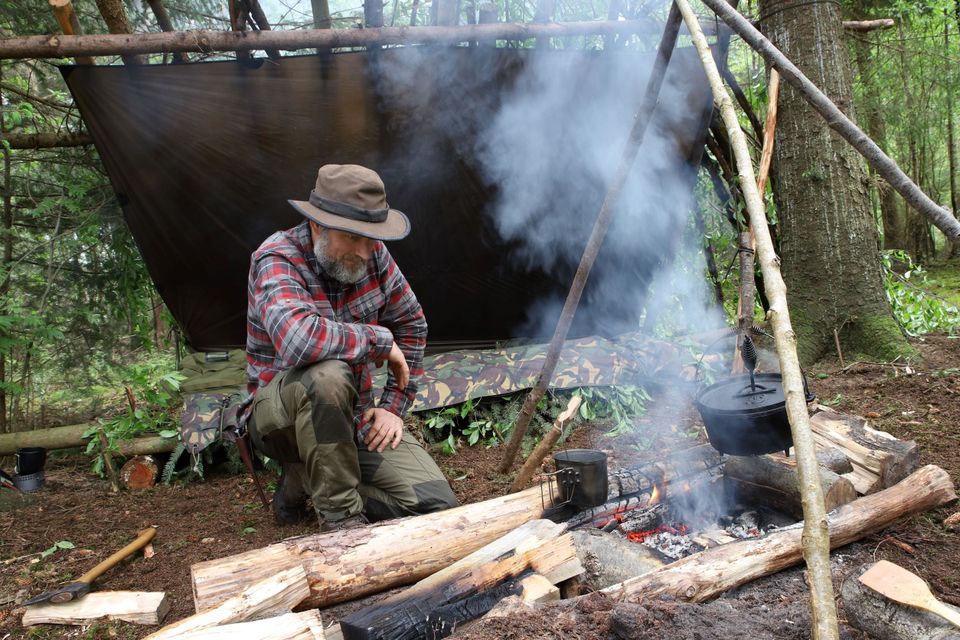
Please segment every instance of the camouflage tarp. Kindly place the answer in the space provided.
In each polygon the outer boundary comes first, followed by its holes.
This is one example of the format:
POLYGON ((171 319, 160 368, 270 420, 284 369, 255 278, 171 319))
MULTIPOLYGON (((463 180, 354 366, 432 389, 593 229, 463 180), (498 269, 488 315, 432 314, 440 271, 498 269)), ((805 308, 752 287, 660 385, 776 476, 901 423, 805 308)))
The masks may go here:
MULTIPOLYGON (((424 360, 425 373, 411 410, 419 411, 458 404, 470 399, 512 393, 533 387, 543 365, 549 345, 537 344, 484 350, 459 350, 428 356, 424 360)), ((680 353, 674 345, 632 333, 610 340, 598 337, 589 337, 566 341, 549 387, 559 389, 590 386, 633 385, 666 375, 676 375, 680 369, 680 353)), ((374 380, 375 389, 385 383, 385 368, 380 368, 374 380)))
POLYGON ((237 426, 237 411, 246 392, 229 394, 204 392, 190 394, 184 397, 184 410, 181 415, 180 437, 189 452, 195 455, 221 438, 224 430, 237 426))

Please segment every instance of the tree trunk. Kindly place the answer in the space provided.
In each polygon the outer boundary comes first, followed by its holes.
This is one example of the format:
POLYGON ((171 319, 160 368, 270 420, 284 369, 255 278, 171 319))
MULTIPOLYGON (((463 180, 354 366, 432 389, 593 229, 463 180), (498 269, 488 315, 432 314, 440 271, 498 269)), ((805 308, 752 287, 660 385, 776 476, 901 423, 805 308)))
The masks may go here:
MULTIPOLYGON (((96 4, 111 34, 131 34, 132 32, 128 18, 123 4, 121 0, 96 0, 96 4)), ((125 64, 142 64, 146 61, 141 56, 135 55, 121 55, 125 64)))
POLYGON ((200 611, 218 604, 246 586, 290 567, 302 565, 306 569, 312 593, 301 606, 327 606, 416 581, 437 572, 530 520, 540 517, 545 507, 550 505, 548 487, 544 486, 505 496, 440 512, 391 521, 362 528, 291 538, 267 547, 192 565, 191 572, 196 609, 200 611))
MULTIPOLYGON (((870 211, 867 175, 861 158, 806 105, 802 95, 791 86, 785 86, 781 92, 774 158, 778 168, 778 180, 773 188, 780 221, 780 250, 802 362, 813 362, 834 348, 834 330, 838 331, 847 351, 891 359, 911 349, 893 317, 882 286, 876 224, 870 211)), ((792 0, 761 0, 764 34, 848 115, 852 115, 851 71, 843 38, 839 7, 831 3, 815 3, 801 11, 792 6, 792 0)))
MULTIPOLYGON (((947 79, 947 106, 948 160, 949 181, 952 211, 955 217, 960 217, 960 196, 957 185, 956 148, 956 133, 954 121, 954 98, 953 87, 957 77, 956 69, 952 68, 950 72, 953 77, 947 79)), ((949 52, 949 21, 944 19, 944 50, 949 52)), ((951 246, 949 256, 954 258, 958 253, 957 246, 951 246)), ((960 22, 960 0, 956 4, 958 22, 960 22)))
MULTIPOLYGON (((888 151, 887 133, 883 113, 883 100, 876 80, 871 53, 871 45, 868 41, 856 39, 853 44, 858 74, 864 89, 863 111, 864 115, 866 132, 884 152, 888 151)), ((872 178, 877 185, 880 212, 883 228, 883 245, 885 249, 907 249, 904 222, 899 199, 895 191, 887 184, 879 179, 875 171, 871 169, 872 178)), ((859 19, 867 18, 865 0, 856 0, 853 10, 854 15, 859 19)))
MULTIPOLYGON (((706 601, 732 588, 792 566, 801 560, 801 523, 778 530, 763 537, 726 544, 683 558, 660 569, 603 590, 614 599, 636 600, 662 596, 672 596, 682 601, 699 602, 706 601)), ((957 499, 953 483, 946 471, 929 464, 893 487, 844 505, 829 515, 830 546, 835 549, 883 529, 901 517, 927 511, 957 499)))

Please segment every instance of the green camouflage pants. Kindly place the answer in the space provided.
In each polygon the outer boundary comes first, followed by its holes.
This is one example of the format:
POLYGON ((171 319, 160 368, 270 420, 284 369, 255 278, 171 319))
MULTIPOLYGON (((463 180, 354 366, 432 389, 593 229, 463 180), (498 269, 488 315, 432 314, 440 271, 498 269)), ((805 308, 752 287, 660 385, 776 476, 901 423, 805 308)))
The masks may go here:
POLYGON ((405 432, 397 449, 387 448, 381 453, 367 451, 365 446, 357 446, 354 423, 354 408, 358 397, 351 368, 342 361, 330 360, 281 372, 266 386, 257 391, 249 427, 253 444, 268 456, 286 463, 303 463, 305 487, 319 516, 329 521, 334 521, 363 512, 372 521, 442 510, 457 505, 457 500, 435 462, 409 433, 405 432))

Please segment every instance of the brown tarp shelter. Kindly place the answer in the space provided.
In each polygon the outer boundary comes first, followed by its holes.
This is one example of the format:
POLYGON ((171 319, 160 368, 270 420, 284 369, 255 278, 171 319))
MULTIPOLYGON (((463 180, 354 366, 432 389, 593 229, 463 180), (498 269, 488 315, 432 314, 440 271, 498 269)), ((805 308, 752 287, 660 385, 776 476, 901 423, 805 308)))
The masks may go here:
MULTIPOLYGON (((589 161, 565 134, 569 127, 595 127, 615 161, 630 125, 630 111, 621 109, 620 138, 596 103, 606 100, 636 106, 651 57, 627 51, 602 52, 471 47, 408 47, 375 51, 177 65, 67 66, 61 68, 103 160, 128 223, 159 292, 195 350, 211 350, 243 346, 245 335, 246 283, 250 254, 267 235, 302 220, 286 203, 287 198, 306 199, 320 164, 357 162, 377 169, 384 179, 390 204, 408 214, 414 230, 406 240, 388 245, 428 314, 431 348, 484 346, 518 335, 551 296, 563 299, 605 188, 582 164, 589 161), (504 240, 495 221, 517 184, 499 179, 491 162, 529 152, 544 175, 563 177, 546 193, 533 197, 534 221, 529 234, 539 236, 563 215, 570 255, 544 262, 526 248, 522 232, 504 240), (554 134, 515 150, 508 136, 488 135, 517 95, 540 92, 549 75, 573 87, 575 99, 555 110, 554 134), (541 75, 531 80, 528 71, 535 65, 541 75)), ((643 246, 603 248, 570 335, 609 334, 636 328, 640 300, 654 272, 670 257, 685 220, 669 207, 689 208, 689 201, 631 198, 617 217, 681 221, 648 227, 643 246), (603 285, 605 272, 626 276, 615 290, 603 285)), ((656 169, 692 190, 712 106, 709 88, 692 48, 675 52, 653 126, 660 134, 645 153, 668 159, 656 169)), ((636 179, 650 180, 639 161, 636 179)), ((538 179, 526 185, 536 195, 538 179)))

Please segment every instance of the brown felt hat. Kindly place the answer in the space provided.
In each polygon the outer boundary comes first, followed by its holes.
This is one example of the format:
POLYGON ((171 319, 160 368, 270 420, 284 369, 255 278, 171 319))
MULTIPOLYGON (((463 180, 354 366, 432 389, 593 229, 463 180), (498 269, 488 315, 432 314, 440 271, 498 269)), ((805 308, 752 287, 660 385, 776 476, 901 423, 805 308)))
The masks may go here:
POLYGON ((290 204, 304 216, 323 227, 343 231, 378 240, 398 240, 408 236, 411 224, 405 214, 388 206, 386 199, 384 183, 375 171, 358 165, 331 165, 323 165, 318 171, 315 187, 311 192, 308 201, 288 200, 290 204))

